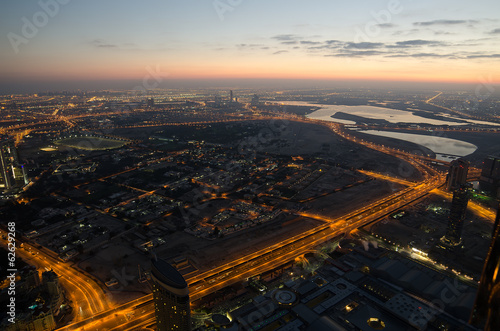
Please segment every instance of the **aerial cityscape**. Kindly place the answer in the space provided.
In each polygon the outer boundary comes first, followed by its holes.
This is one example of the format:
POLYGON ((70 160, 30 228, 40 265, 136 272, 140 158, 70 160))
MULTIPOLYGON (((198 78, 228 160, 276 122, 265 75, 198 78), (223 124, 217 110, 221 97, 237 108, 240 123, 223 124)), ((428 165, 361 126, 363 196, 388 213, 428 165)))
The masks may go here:
POLYGON ((487 0, 474 5, 464 1, 397 0, 356 2, 280 0, 150 1, 43 0, 3 3, 0 18, 2 30, 0 76, 0 305, 0 331, 88 330, 244 330, 261 331, 384 330, 500 330, 500 3, 487 0))

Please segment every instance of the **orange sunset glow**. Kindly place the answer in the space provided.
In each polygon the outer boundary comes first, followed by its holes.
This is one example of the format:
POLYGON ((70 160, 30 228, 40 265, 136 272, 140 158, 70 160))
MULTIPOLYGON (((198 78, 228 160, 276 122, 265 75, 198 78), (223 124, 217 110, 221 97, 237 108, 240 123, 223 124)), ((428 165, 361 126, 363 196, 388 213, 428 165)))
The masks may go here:
POLYGON ((322 1, 310 6, 297 1, 249 2, 235 2, 231 7, 205 3, 195 6, 169 1, 155 1, 156 4, 123 6, 77 2, 62 4, 58 7, 59 15, 31 27, 30 14, 35 18, 43 8, 25 5, 13 6, 3 12, 6 35, 2 40, 0 73, 3 78, 2 85, 8 87, 9 82, 37 81, 58 82, 97 81, 142 80, 148 73, 148 68, 159 68, 162 80, 233 79, 273 79, 335 81, 345 80, 462 83, 499 82, 499 29, 497 20, 489 14, 495 12, 490 5, 472 12, 466 10, 441 17, 436 14, 448 5, 448 0, 438 4, 423 2, 396 1, 386 3, 341 4, 322 1))

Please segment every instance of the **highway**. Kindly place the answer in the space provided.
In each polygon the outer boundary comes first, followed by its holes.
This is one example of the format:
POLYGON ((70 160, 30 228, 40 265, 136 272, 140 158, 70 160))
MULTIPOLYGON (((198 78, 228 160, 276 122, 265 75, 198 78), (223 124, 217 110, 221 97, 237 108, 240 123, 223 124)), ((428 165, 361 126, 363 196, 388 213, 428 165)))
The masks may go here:
MULTIPOLYGON (((468 209, 478 216, 486 219, 492 222, 494 222, 496 217, 496 211, 485 207, 473 201, 469 201, 467 207, 468 209)), ((430 192, 432 193, 443 197, 450 201, 451 201, 453 197, 452 193, 437 189, 435 189, 430 192)))
POLYGON ((394 177, 388 175, 365 170, 358 170, 358 172, 371 177, 378 179, 394 182, 403 185, 407 186, 411 186, 415 184, 415 182, 408 181, 400 178, 394 177))
MULTIPOLYGON (((24 243, 22 249, 19 245, 23 242, 18 238, 16 238, 16 258, 21 258, 29 264, 36 266, 41 272, 49 270, 53 270, 59 277, 60 284, 65 288, 66 296, 72 303, 74 316, 76 321, 81 321, 99 312, 107 310, 111 305, 106 295, 101 289, 101 285, 81 271, 72 267, 70 263, 59 260, 53 253, 49 252, 45 249, 39 249, 28 243, 24 243)), ((7 247, 7 239, 0 239, 3 246, 7 247)))
MULTIPOLYGON (((192 302, 223 288, 275 268, 295 259, 328 240, 370 223, 422 198, 430 191, 440 186, 444 181, 444 176, 436 174, 429 182, 421 184, 417 184, 383 198, 357 210, 335 219, 329 219, 320 215, 305 213, 298 213, 298 215, 323 220, 325 224, 250 254, 189 278, 187 280, 190 290, 190 295, 192 302)), ((123 330, 132 329, 139 325, 147 325, 154 322, 154 316, 151 308, 142 313, 145 307, 151 307, 152 295, 147 295, 140 299, 137 304, 127 304, 113 309, 85 321, 68 326, 60 330, 84 330, 91 326, 93 330, 123 330), (141 317, 129 320, 124 316, 132 310, 134 315, 141 317), (151 314, 150 320, 145 316, 151 314), (138 304, 139 308, 133 309, 138 304)))
MULTIPOLYGON (((329 220, 326 224, 307 232, 306 235, 299 235, 276 244, 265 249, 251 254, 209 271, 188 279, 191 300, 194 301, 218 290, 280 266, 308 252, 328 240, 372 222, 391 213, 408 204, 416 201, 427 194, 430 190, 442 184, 444 177, 438 177, 433 183, 421 184, 402 193, 397 193, 380 201, 373 203, 358 211, 350 213, 343 218, 329 220)), ((116 330, 132 330, 133 323, 129 322, 117 325, 116 330)), ((150 320, 144 322, 142 316, 140 320, 145 325, 154 323, 154 314, 151 313, 150 320)), ((303 215, 309 217, 315 215, 303 215)))

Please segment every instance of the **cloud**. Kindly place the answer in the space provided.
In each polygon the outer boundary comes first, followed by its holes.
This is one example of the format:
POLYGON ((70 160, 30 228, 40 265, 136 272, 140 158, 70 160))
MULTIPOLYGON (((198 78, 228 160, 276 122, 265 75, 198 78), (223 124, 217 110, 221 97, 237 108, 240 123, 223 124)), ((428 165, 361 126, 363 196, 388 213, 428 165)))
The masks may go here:
POLYGON ((355 42, 350 42, 346 44, 345 43, 345 48, 364 49, 370 49, 382 47, 385 45, 383 43, 365 42, 353 43, 355 42))
POLYGON ((473 42, 476 43, 474 42, 485 41, 494 40, 494 38, 490 37, 484 37, 486 38, 482 38, 470 39, 464 40, 464 43, 469 43, 473 42))
MULTIPOLYGON (((496 39, 492 36, 480 39, 466 40, 459 42, 454 42, 442 40, 401 38, 399 41, 387 42, 356 42, 331 39, 320 41, 319 37, 308 37, 292 34, 278 35, 273 37, 281 46, 286 45, 290 47, 274 47, 264 48, 265 45, 260 45, 259 49, 270 50, 272 54, 277 55, 289 52, 306 52, 307 54, 328 57, 341 57, 364 58, 376 57, 381 58, 410 58, 426 60, 430 60, 444 58, 452 60, 461 59, 489 59, 494 60, 499 58, 500 54, 495 54, 483 52, 472 52, 471 46, 477 45, 478 46, 485 45, 485 41, 496 39), (445 50, 452 47, 453 51, 445 50)), ((435 29, 431 27, 429 28, 412 29, 419 31, 427 31, 436 35, 445 35, 454 34, 443 29, 435 29)), ((448 22, 443 24, 457 24, 459 20, 451 21, 440 20, 436 21, 429 21, 435 24, 448 22)), ((470 21, 461 20, 460 22, 469 24, 470 21)), ((500 33, 493 29, 492 33, 500 33)))
POLYGON ((472 53, 452 54, 428 53, 420 52, 422 53, 408 53, 388 54, 384 57, 393 58, 437 58, 460 59, 479 59, 483 58, 496 59, 500 59, 500 54, 497 53, 493 54, 480 53, 478 52, 472 53))
POLYGON ((487 33, 489 34, 500 34, 500 28, 498 28, 493 30, 489 32, 487 33))
POLYGON ((406 54, 396 54, 386 55, 386 57, 406 57, 421 58, 430 57, 439 58, 446 57, 450 57, 450 55, 449 54, 429 53, 418 53, 410 54, 404 53, 406 54))
POLYGON ((241 44, 237 44, 236 46, 241 49, 255 49, 260 48, 266 46, 262 44, 247 44, 243 43, 241 44))
POLYGON ((414 22, 413 25, 416 26, 423 26, 442 25, 451 25, 470 24, 474 24, 479 22, 476 20, 453 20, 441 19, 439 20, 428 21, 418 22, 414 22))
POLYGON ((456 35, 456 33, 454 33, 446 31, 433 31, 434 33, 434 35, 456 35))
POLYGON ((387 47, 396 48, 402 48, 416 46, 443 46, 444 44, 443 42, 431 40, 413 39, 415 40, 408 40, 396 42, 394 45, 390 45, 387 47))
POLYGON ((280 34, 282 35, 277 35, 270 38, 273 39, 281 41, 293 41, 299 39, 300 39, 297 35, 291 34, 280 34))
POLYGON ((341 52, 333 54, 327 54, 323 56, 328 57, 355 57, 372 56, 377 55, 384 54, 383 52, 371 50, 367 51, 360 51, 346 50, 341 52))
POLYGON ((469 55, 465 58, 469 59, 484 58, 500 58, 500 54, 479 54, 477 55, 469 55))
POLYGON ((408 30, 402 30, 396 31, 391 35, 398 36, 406 36, 420 32, 421 29, 412 29, 408 30))
POLYGON ((300 41, 300 44, 310 45, 314 45, 321 44, 321 42, 313 41, 303 40, 305 41, 300 41))
POLYGON ((397 25, 390 23, 380 23, 382 24, 377 24, 378 27, 383 28, 392 28, 397 26, 397 25))
POLYGON ((379 44, 377 43, 356 43, 350 42, 350 43, 338 40, 327 40, 323 42, 301 42, 301 44, 309 45, 311 45, 306 47, 307 50, 317 51, 318 50, 325 50, 325 49, 329 50, 348 47, 348 45, 351 45, 351 48, 374 48, 369 46, 371 45, 369 44, 379 44), (360 46, 358 47, 355 46, 360 46))
MULTIPOLYGON (((126 43, 110 43, 102 39, 100 39, 96 38, 86 43, 92 47, 98 48, 117 49, 122 50, 133 51, 142 50, 137 44, 128 42, 126 43)), ((153 50, 162 50, 166 49, 162 47, 160 48, 156 48, 153 50)))
POLYGON ((329 45, 334 44, 344 44, 344 42, 339 40, 326 40, 325 43, 329 45))
POLYGON ((317 46, 310 46, 306 48, 310 50, 314 50, 329 49, 336 48, 339 46, 335 45, 321 45, 317 46))
POLYGON ((95 39, 91 41, 90 40, 90 45, 91 45, 98 48, 116 48, 119 46, 115 44, 106 43, 104 40, 100 39, 95 39))

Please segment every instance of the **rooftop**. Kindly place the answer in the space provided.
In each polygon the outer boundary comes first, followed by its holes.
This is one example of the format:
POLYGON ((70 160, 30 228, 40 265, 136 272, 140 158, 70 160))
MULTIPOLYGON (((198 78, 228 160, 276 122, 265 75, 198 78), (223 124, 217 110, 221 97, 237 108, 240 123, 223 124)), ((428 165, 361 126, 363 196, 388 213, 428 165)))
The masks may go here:
POLYGON ((183 289, 187 287, 187 283, 181 274, 171 265, 167 262, 161 259, 156 260, 152 260, 152 273, 156 278, 160 280, 166 284, 179 289, 183 289))

